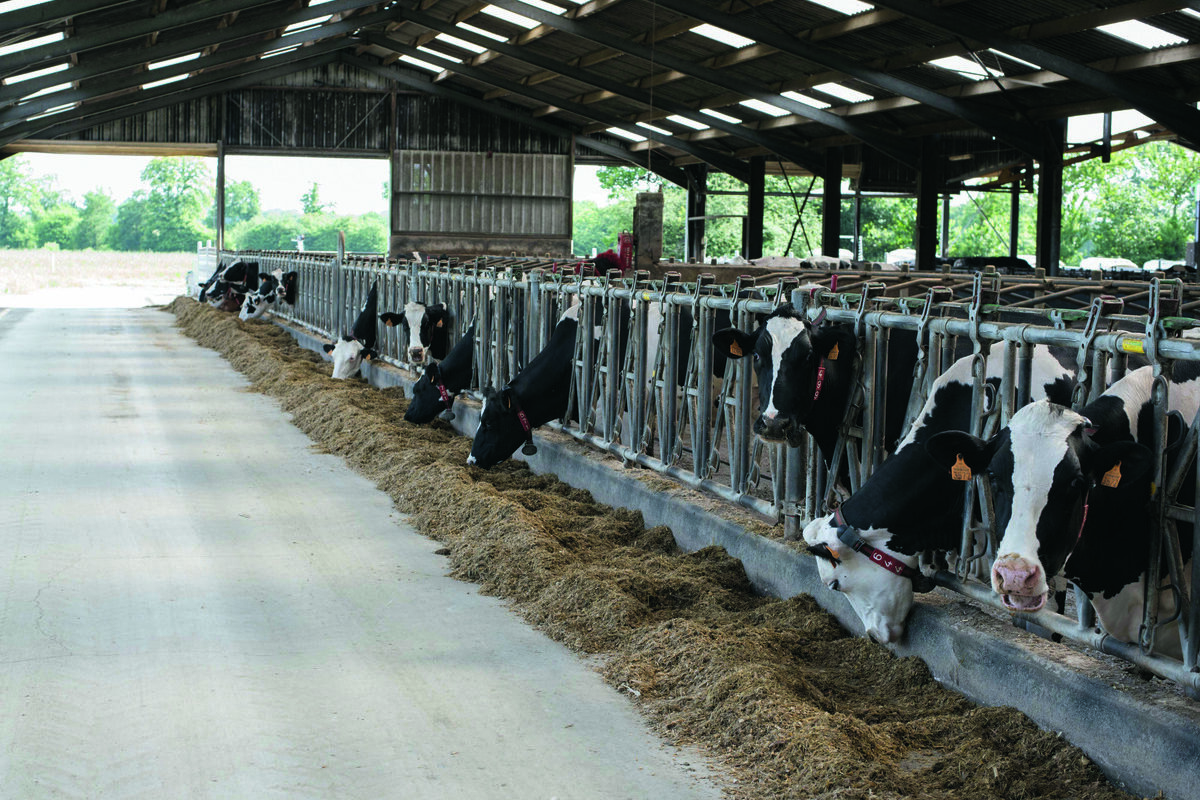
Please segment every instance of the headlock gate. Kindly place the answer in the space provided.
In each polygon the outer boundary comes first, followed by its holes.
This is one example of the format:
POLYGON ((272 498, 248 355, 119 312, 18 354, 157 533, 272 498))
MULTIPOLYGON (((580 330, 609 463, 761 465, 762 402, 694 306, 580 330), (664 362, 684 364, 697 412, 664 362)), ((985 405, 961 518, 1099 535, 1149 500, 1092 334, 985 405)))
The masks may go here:
MULTIPOLYGON (((473 390, 504 386, 545 345, 562 312, 582 297, 568 414, 551 427, 627 463, 649 468, 782 523, 786 539, 797 538, 805 522, 828 511, 837 491, 828 477, 844 467, 853 493, 885 458, 884 429, 887 339, 897 330, 917 333, 916 375, 906 414, 911 423, 935 380, 967 346, 973 357, 972 434, 986 438, 1001 429, 1030 396, 1030 361, 1035 344, 1073 351, 1078 375, 1071 406, 1079 410, 1125 372, 1131 356, 1153 365, 1157 440, 1153 537, 1147 587, 1158 586, 1165 569, 1177 602, 1182 661, 1159 653, 1158 631, 1172 621, 1159 613, 1159 592, 1148 589, 1139 642, 1123 642, 1099 631, 1086 596, 1076 591, 1073 617, 1053 610, 1012 614, 1015 624, 1117 655, 1200 696, 1200 603, 1192 603, 1190 587, 1200 584, 1200 560, 1194 558, 1186 572, 1175 521, 1191 521, 1200 553, 1200 510, 1176 502, 1188 465, 1197 461, 1200 420, 1191 420, 1174 471, 1165 475, 1167 383, 1175 362, 1200 360, 1200 347, 1184 333, 1199 326, 1200 287, 1155 275, 1145 282, 954 273, 801 271, 718 284, 710 274, 686 283, 675 272, 653 281, 648 274, 587 276, 590 266, 535 258, 442 259, 423 263, 372 255, 277 251, 219 252, 201 249, 197 272, 208 275, 218 262, 257 261, 261 272, 298 270, 298 303, 277 317, 332 339, 348 329, 373 284, 378 284, 380 311, 399 311, 406 302, 444 303, 451 314, 451 344, 476 324, 473 390), (827 470, 810 435, 798 448, 762 442, 752 431, 758 400, 750 359, 730 359, 716 376, 712 333, 729 323, 748 331, 782 302, 791 302, 811 319, 850 324, 858 341, 858 381, 839 432, 833 464, 827 470), (985 383, 987 352, 996 342, 1003 343, 1002 379, 996 391, 985 383)), ((934 553, 921 557, 922 567, 939 585, 1001 610, 988 578, 997 543, 987 477, 974 475, 965 490, 961 552, 948 569, 934 553)), ((383 328, 378 346, 382 359, 411 369, 398 329, 383 328)))

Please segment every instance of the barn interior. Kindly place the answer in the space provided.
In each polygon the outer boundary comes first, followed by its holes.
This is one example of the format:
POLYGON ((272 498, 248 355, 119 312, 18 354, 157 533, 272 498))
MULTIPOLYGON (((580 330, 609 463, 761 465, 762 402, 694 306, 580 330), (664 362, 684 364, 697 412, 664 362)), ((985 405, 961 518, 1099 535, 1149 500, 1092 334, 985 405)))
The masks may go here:
POLYGON ((727 173, 746 185, 747 209, 742 256, 761 256, 765 175, 817 180, 824 210, 820 249, 838 254, 840 202, 882 193, 916 197, 915 265, 927 268, 938 254, 938 206, 965 188, 1012 192, 1011 255, 1016 255, 1016 218, 1021 193, 1037 193, 1037 267, 1058 273, 1063 166, 1163 138, 1194 149, 1200 140, 1200 2, 1047 0, 1043 2, 790 0, 701 3, 680 0, 498 1, 236 0, 10 0, 0 4, 0 153, 35 152, 182 154, 216 157, 219 205, 227 154, 377 157, 390 160, 392 250, 495 254, 571 252, 571 174, 576 164, 633 164, 688 190, 686 255, 701 258, 709 173, 727 173), (1105 124, 1084 141, 1069 141, 1066 119, 1100 113, 1105 124))

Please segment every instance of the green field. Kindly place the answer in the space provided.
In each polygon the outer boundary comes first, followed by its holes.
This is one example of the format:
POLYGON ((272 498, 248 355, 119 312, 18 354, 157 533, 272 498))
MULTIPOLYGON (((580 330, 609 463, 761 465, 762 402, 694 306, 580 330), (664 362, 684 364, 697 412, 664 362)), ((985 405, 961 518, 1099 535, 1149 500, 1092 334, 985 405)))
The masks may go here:
POLYGON ((102 286, 142 286, 171 284, 179 287, 180 294, 184 291, 186 273, 195 267, 196 255, 189 252, 171 253, 99 251, 0 250, 0 295, 23 295, 42 289, 102 286))

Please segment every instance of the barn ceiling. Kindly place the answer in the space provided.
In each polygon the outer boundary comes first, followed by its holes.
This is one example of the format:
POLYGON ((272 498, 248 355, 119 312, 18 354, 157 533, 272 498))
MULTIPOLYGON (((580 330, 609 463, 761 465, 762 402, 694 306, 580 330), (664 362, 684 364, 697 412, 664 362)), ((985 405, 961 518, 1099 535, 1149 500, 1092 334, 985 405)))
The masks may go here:
MULTIPOLYGON (((1073 0, 732 0, 493 0, 400 0, 384 3, 361 0, 8 0, 0 5, 0 147, 67 136, 103 122, 222 92, 253 87, 318 65, 341 64, 401 89, 439 95, 576 136, 581 157, 620 158, 677 176, 683 167, 696 164, 743 177, 750 158, 764 158, 771 169, 822 174, 829 155, 879 171, 917 169, 923 142, 934 136, 954 179, 989 175, 1000 179, 1059 146, 1052 127, 1065 116, 1134 109, 1148 117, 1140 134, 1200 146, 1200 2, 1073 0)), ((1132 136, 1079 145, 1080 158, 1137 141, 1132 136)))

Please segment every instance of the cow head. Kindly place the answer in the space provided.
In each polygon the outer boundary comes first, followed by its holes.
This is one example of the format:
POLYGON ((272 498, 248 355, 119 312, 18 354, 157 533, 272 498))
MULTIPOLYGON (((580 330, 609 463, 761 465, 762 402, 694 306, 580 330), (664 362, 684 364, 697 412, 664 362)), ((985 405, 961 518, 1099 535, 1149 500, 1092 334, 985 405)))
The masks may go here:
POLYGON ((298 271, 281 272, 281 271, 277 277, 278 283, 278 299, 289 306, 295 306, 298 287, 298 271))
POLYGON ((1048 578, 1059 573, 1082 533, 1090 491, 1104 482, 1140 480, 1152 465, 1151 451, 1131 439, 1100 444, 1092 437, 1096 432, 1089 419, 1070 409, 1043 399, 1022 408, 1012 418, 1007 429, 988 443, 959 431, 943 432, 928 442, 929 453, 947 469, 961 462, 973 471, 987 469, 992 481, 996 529, 1001 535, 991 573, 992 588, 1011 611, 1035 612, 1044 606, 1049 594, 1048 578))
POLYGON ((326 353, 331 355, 334 365, 332 377, 336 379, 345 379, 354 375, 360 367, 363 360, 369 360, 376 355, 375 349, 377 317, 377 285, 373 285, 361 312, 356 319, 351 332, 343 335, 342 339, 335 344, 326 344, 323 348, 326 353))
POLYGON ((259 318, 276 303, 278 291, 278 279, 272 275, 263 275, 260 280, 258 288, 246 294, 239 316, 242 321, 259 318))
POLYGON ((426 424, 439 414, 450 409, 455 396, 469 385, 474 352, 474 324, 442 362, 426 365, 422 377, 413 385, 409 405, 404 417, 407 421, 417 424, 426 424))
MULTIPOLYGON (((841 375, 851 364, 855 354, 856 344, 853 334, 846 327, 830 325, 815 328, 790 303, 781 305, 768 317, 764 326, 749 334, 735 328, 720 329, 713 336, 713 342, 718 352, 736 360, 751 355, 758 380, 759 414, 754 424, 754 430, 763 440, 799 446, 804 429, 817 403, 832 396, 841 375)), ((837 389, 839 397, 845 390, 837 389)))
POLYGON ((407 360, 413 364, 423 364, 428 356, 439 358, 445 357, 448 344, 448 329, 449 315, 443 303, 427 306, 420 303, 410 302, 405 305, 403 314, 385 313, 379 317, 389 327, 400 327, 407 342, 407 360))
POLYGON ((498 391, 489 386, 484 389, 484 397, 479 422, 467 463, 485 468, 493 466, 510 457, 527 438, 527 433, 518 416, 519 404, 510 386, 498 391))

